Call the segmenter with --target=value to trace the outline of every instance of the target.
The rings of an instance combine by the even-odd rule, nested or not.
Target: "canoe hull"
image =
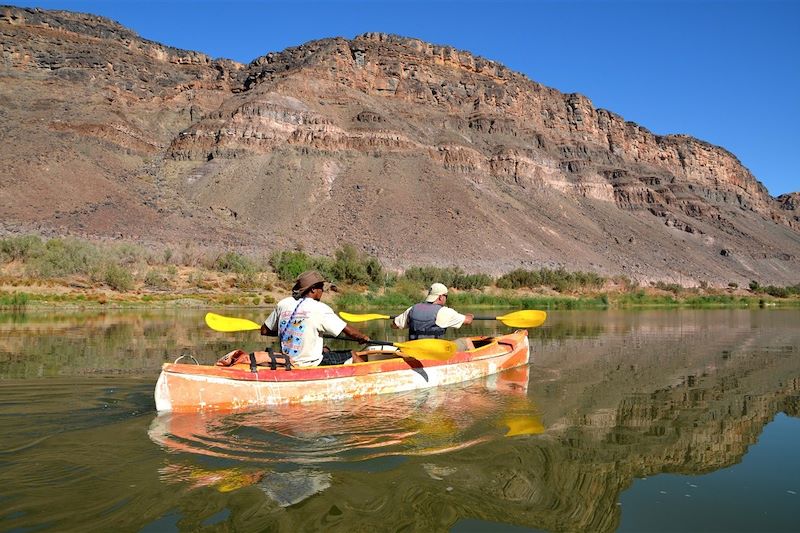
[[[164,364],[155,389],[157,411],[190,412],[212,410],[246,409],[266,406],[346,399],[362,396],[400,392],[451,384],[475,379],[529,363],[530,349],[526,331],[522,330],[502,337],[498,337],[475,349],[457,353],[448,361],[431,361],[402,357],[338,366],[271,370],[264,369],[252,374],[246,367],[233,368],[183,364]]]

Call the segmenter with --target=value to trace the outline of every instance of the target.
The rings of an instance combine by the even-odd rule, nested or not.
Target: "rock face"
[[[418,264],[458,265],[467,269],[497,273],[517,267],[553,266],[683,283],[797,283],[800,279],[800,226],[797,193],[776,199],[728,151],[687,136],[658,136],[606,110],[596,109],[587,97],[549,89],[497,63],[454,49],[384,34],[365,34],[352,39],[325,39],[258,58],[247,66],[145,41],[116,23],[94,16],[0,7],[0,37],[2,44],[0,211],[4,230],[142,239],[264,249],[302,246],[311,252],[328,253],[344,242],[354,243],[392,268]]]

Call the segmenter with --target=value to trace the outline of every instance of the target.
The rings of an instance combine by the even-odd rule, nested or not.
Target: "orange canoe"
[[[471,337],[458,340],[464,348],[445,361],[416,359],[405,355],[400,351],[375,350],[357,353],[357,359],[364,361],[345,365],[270,370],[260,366],[257,372],[251,372],[248,365],[235,365],[230,367],[169,363],[164,364],[155,389],[155,402],[158,411],[188,412],[252,408],[273,405],[294,404],[398,392],[468,381],[529,363],[529,344],[526,329],[498,337]]]

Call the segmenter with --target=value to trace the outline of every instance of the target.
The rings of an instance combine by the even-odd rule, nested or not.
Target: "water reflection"
[[[317,494],[330,484],[330,475],[310,466],[328,463],[378,463],[380,458],[395,457],[429,456],[450,453],[475,445],[509,437],[542,433],[544,428],[527,396],[529,369],[526,365],[471,383],[448,387],[339,402],[322,402],[305,405],[276,406],[261,410],[220,413],[162,413],[155,416],[148,432],[150,438],[171,453],[180,453],[179,457],[162,470],[163,480],[170,482],[188,482],[198,486],[212,486],[222,493],[245,484],[258,484],[279,504],[296,503],[299,493]],[[197,464],[198,455],[225,459],[227,464],[261,464],[265,467],[244,471],[240,467],[214,470]],[[449,471],[432,465],[427,468],[432,477],[446,475]],[[292,465],[290,471],[274,471]]]
[[[204,328],[201,311],[145,314],[99,314],[0,320],[0,495],[0,530],[45,527],[58,530],[121,528],[128,530],[211,529],[261,531],[400,529],[434,531],[460,530],[472,524],[516,526],[554,531],[615,531],[633,511],[620,502],[670,473],[684,484],[704,475],[727,473],[726,485],[745,485],[770,472],[757,486],[781,488],[783,498],[771,498],[769,513],[793,513],[797,447],[775,446],[783,434],[763,430],[776,421],[797,428],[800,398],[800,311],[553,312],[545,326],[531,331],[533,362],[524,375],[504,374],[478,382],[371,399],[235,413],[155,415],[151,392],[160,363],[187,352],[208,363],[232,348],[262,346],[252,334],[223,337]],[[782,528],[753,502],[760,502],[733,490],[712,511],[736,517],[742,513],[759,514],[763,531]],[[693,531],[693,516],[704,511],[673,498],[671,526]],[[476,334],[504,331],[495,323],[469,329]],[[377,323],[370,335],[391,339],[392,331]],[[653,524],[640,515],[635,525],[648,530]],[[258,310],[239,314],[258,321]],[[738,474],[756,456],[760,462]]]

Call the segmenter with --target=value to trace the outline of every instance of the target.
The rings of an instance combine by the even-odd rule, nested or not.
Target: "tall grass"
[[[9,308],[13,310],[20,310],[26,307],[30,298],[28,294],[24,292],[15,292],[11,293],[0,293],[0,308]]]

